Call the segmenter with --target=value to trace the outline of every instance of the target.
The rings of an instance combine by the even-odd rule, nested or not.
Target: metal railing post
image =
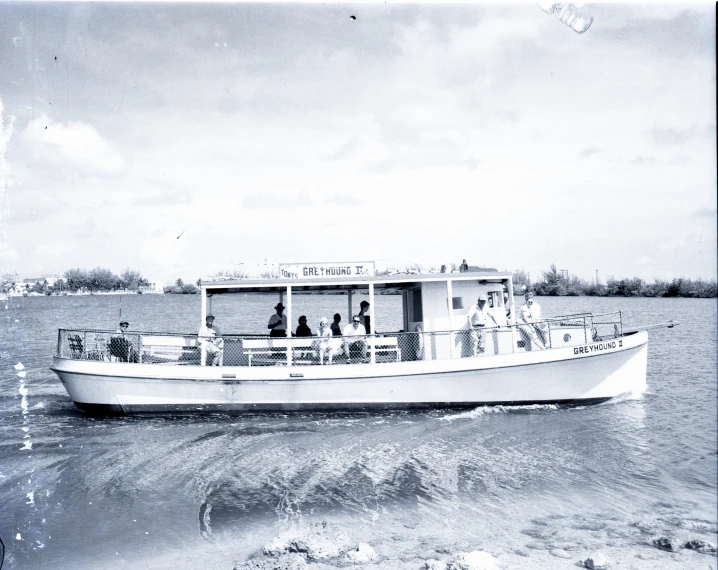
[[[584,338],[586,344],[588,343],[587,338],[587,329],[586,318],[584,315],[583,320]]]

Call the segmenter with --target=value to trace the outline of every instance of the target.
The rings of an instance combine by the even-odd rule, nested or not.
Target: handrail
[[[200,352],[203,347],[217,363],[235,366],[247,366],[247,354],[256,348],[244,348],[242,341],[253,339],[271,339],[270,351],[274,364],[278,361],[275,354],[281,352],[287,361],[286,351],[299,350],[311,352],[320,349],[294,346],[299,341],[330,341],[335,355],[345,354],[346,339],[365,340],[387,337],[396,339],[397,353],[403,353],[401,360],[432,360],[464,358],[472,356],[509,354],[526,350],[543,350],[577,345],[600,340],[616,338],[624,334],[620,311],[595,315],[588,313],[558,317],[549,317],[536,321],[475,329],[467,324],[458,329],[435,331],[392,332],[388,331],[353,337],[334,336],[328,337],[272,337],[267,334],[247,333],[229,333],[221,335],[224,342],[211,349],[197,333],[146,331],[119,332],[105,329],[58,329],[57,356],[62,358],[150,364],[164,364],[199,365],[204,357]],[[116,337],[122,337],[128,342],[121,345],[110,342]],[[160,337],[170,337],[186,341],[162,341]]]

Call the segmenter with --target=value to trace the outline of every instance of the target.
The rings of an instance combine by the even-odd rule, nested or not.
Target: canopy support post
[[[512,347],[511,352],[514,353],[517,347],[516,330],[516,307],[514,299],[512,279],[509,277],[507,284],[509,296],[509,301],[511,309],[509,326],[511,327],[511,337]]]
[[[205,287],[201,287],[201,319],[200,328],[206,323],[207,307],[207,291]],[[206,344],[200,341],[201,350],[200,365],[202,366],[206,366]]]
[[[286,331],[288,340],[287,343],[287,366],[292,366],[292,354],[293,350],[292,333],[292,289],[289,284],[287,287],[287,305],[286,309],[287,313],[287,331]]]
[[[376,332],[376,324],[374,316],[375,315],[374,306],[374,284],[369,282],[369,298],[370,308],[369,312],[370,320],[370,325],[375,334]],[[375,345],[372,341],[371,348],[370,361],[373,365],[376,362],[375,357]]]
[[[455,338],[453,320],[453,295],[452,280],[447,279],[446,283],[447,287],[447,299],[449,322],[449,327],[450,331],[449,335],[450,343],[450,354],[452,359],[456,358],[455,357]]]

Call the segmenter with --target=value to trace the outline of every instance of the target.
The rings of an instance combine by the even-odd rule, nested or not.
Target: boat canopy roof
[[[285,289],[290,286],[295,290],[309,291],[362,289],[371,284],[376,288],[409,288],[423,282],[470,281],[478,281],[499,283],[511,279],[511,273],[492,271],[469,271],[465,272],[437,273],[401,273],[389,275],[330,277],[295,279],[238,279],[202,282],[201,287],[209,294],[259,292],[271,292]]]

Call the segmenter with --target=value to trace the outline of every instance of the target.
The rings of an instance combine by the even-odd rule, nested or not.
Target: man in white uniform
[[[352,322],[345,327],[343,331],[343,343],[344,351],[346,355],[348,364],[351,364],[350,351],[351,347],[357,347],[361,349],[363,359],[365,360],[367,355],[367,347],[365,338],[366,332],[365,327],[361,324],[359,315],[354,315]],[[352,337],[361,337],[359,338],[354,338],[352,341]]]
[[[215,318],[211,313],[206,316],[206,324],[200,327],[198,335],[200,344],[206,352],[207,356],[207,365],[221,366],[223,362],[223,351],[224,343],[219,328],[213,325]]]
[[[479,353],[485,353],[485,327],[491,320],[496,327],[499,326],[491,311],[487,305],[487,297],[484,293],[478,297],[477,304],[473,306],[467,315],[467,319],[469,323],[473,352],[474,356],[478,356]]]

